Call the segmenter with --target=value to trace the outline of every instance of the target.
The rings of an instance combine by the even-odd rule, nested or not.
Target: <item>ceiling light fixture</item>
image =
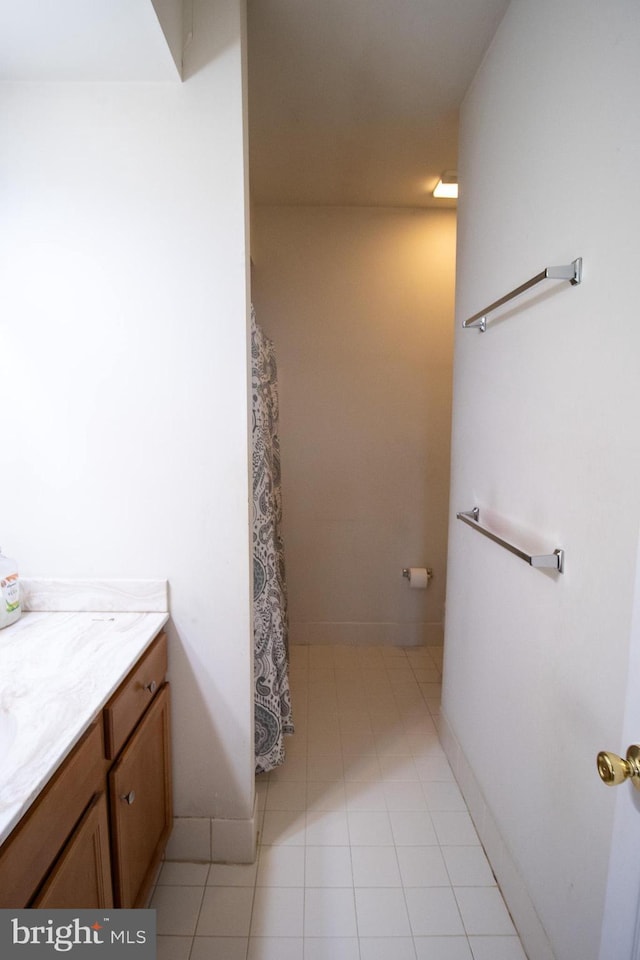
[[[458,181],[457,172],[451,171],[447,171],[442,174],[432,194],[434,198],[443,199],[443,198],[454,199],[458,199]]]

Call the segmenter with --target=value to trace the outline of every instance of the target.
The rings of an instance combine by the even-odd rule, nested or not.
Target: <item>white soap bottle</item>
[[[17,564],[15,560],[5,557],[0,548],[0,629],[9,625],[18,620],[21,614],[20,588]]]

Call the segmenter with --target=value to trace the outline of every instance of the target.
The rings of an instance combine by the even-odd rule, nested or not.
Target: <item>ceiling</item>
[[[454,201],[435,201],[430,194],[441,171],[456,169],[458,108],[510,0],[248,0],[248,34],[250,162],[252,198],[255,203],[411,206],[455,205]],[[0,80],[180,80],[183,8],[189,18],[192,0],[0,0]]]
[[[454,201],[435,201],[430,194],[441,172],[456,169],[458,113],[461,102],[510,0],[248,0],[248,44],[251,195],[254,203],[411,206],[454,205]]]
[[[182,26],[181,0],[0,0],[0,80],[35,81],[178,81]]]

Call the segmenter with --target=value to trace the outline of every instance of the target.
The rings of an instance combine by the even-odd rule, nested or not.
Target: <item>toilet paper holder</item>
[[[408,580],[410,579],[410,568],[402,568],[402,576]],[[432,579],[433,575],[433,570],[430,566],[426,568],[428,582]]]

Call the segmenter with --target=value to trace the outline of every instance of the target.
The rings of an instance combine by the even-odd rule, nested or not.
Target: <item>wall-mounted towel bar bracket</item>
[[[525,561],[532,567],[554,569],[560,573],[564,573],[564,549],[556,549],[552,554],[532,555],[508,542],[481,525],[479,521],[479,508],[475,507],[470,511],[457,512],[457,518],[470,526],[483,535]]]
[[[576,258],[571,264],[547,267],[533,278],[513,290],[463,322],[462,326],[466,329],[477,328],[482,332],[486,332],[487,315],[494,310],[518,296],[545,279],[567,280],[573,285],[581,284],[582,278],[582,258]]]

